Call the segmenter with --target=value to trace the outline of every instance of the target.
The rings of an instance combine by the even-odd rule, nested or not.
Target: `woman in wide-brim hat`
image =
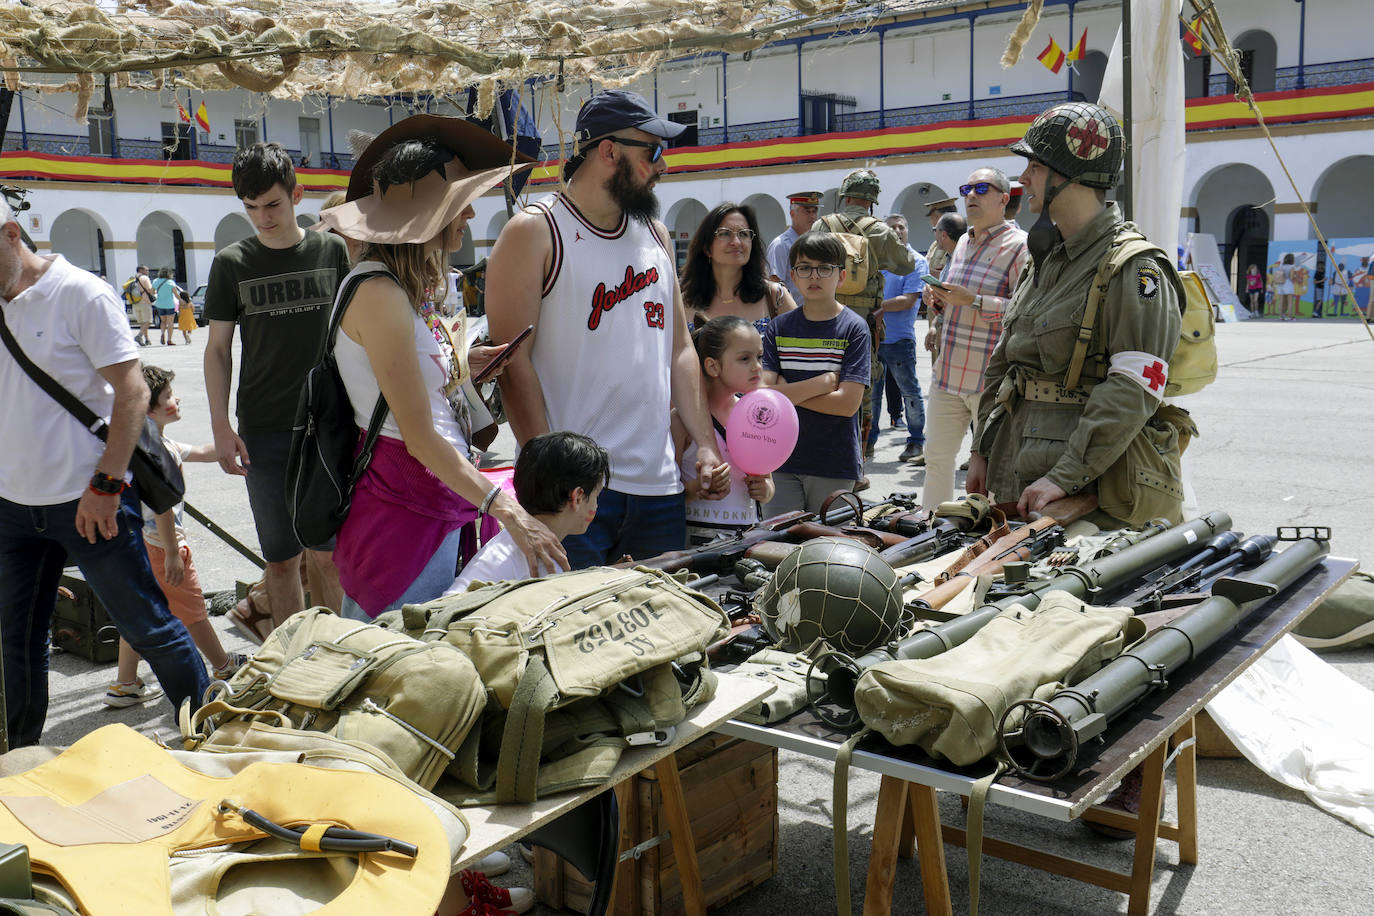
[[[480,474],[472,462],[468,403],[461,389],[469,374],[463,340],[451,334],[443,318],[449,252],[459,249],[474,199],[525,166],[506,144],[479,127],[457,119],[418,114],[393,126],[376,138],[356,161],[346,203],[320,212],[323,226],[364,245],[354,272],[385,271],[360,283],[344,314],[335,346],[336,359],[360,428],[366,429],[379,392],[384,395],[390,410],[368,469],[354,491],[350,512],[338,535],[335,558],[345,596],[344,615],[368,620],[389,609],[438,597],[453,581],[456,569],[476,550],[475,524],[483,514],[498,521],[511,535],[537,575],[568,566],[556,535]]]

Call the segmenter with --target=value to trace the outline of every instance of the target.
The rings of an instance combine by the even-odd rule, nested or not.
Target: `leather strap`
[[[1130,258],[1152,249],[1159,250],[1138,232],[1126,232],[1118,235],[1102,258],[1089,291],[1083,318],[1078,333],[1074,350],[1063,385],[1064,389],[1077,389],[1089,343],[1093,335],[1099,310],[1112,276],[1120,269],[1124,260],[1125,249],[1130,249]]]

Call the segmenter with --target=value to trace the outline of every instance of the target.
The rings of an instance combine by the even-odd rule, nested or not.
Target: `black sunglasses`
[[[651,150],[649,162],[656,163],[663,157],[664,147],[660,143],[613,136],[609,136],[602,139],[623,145],[644,148]]]

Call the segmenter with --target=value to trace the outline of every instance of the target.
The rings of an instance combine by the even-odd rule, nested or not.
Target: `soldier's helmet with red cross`
[[[1011,152],[1038,161],[1071,180],[1092,188],[1109,189],[1116,185],[1124,156],[1124,135],[1118,120],[1103,107],[1084,102],[1069,102],[1052,107],[1037,117],[1031,124],[1023,138],[1010,147]]]

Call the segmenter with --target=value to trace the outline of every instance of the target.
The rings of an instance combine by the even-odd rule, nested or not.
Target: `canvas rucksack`
[[[449,773],[479,793],[461,803],[495,800],[498,804],[533,801],[536,797],[603,781],[630,743],[655,743],[686,715],[687,707],[709,698],[715,682],[703,664],[705,647],[729,633],[729,618],[718,605],[660,570],[591,568],[530,580],[499,583],[381,615],[377,624],[456,647],[471,659],[488,690],[482,725],[474,730]],[[673,668],[697,668],[700,676],[681,686]]]
[[[317,363],[308,373],[299,395],[286,470],[286,498],[294,533],[304,546],[323,545],[336,535],[348,513],[353,489],[370,463],[373,448],[389,409],[380,393],[372,411],[362,449],[358,452],[358,429],[353,408],[337,366],[334,347],[342,318],[358,286],[368,277],[391,274],[378,262],[365,262],[354,268],[341,284]]]
[[[867,290],[872,269],[869,240],[855,221],[842,214],[836,213],[823,218],[822,223],[830,233],[838,239],[845,248],[844,278],[836,289],[836,295],[859,295]],[[838,226],[844,231],[835,231]]]
[[[182,719],[185,748],[194,750],[204,744],[278,750],[285,746],[276,732],[309,745],[320,734],[351,747],[363,756],[376,755],[388,766],[426,789],[433,788],[480,717],[485,698],[482,682],[469,659],[452,645],[434,641],[425,642],[391,630],[333,615],[328,609],[318,607],[295,614],[272,631],[259,650],[228,682],[229,690]]]

